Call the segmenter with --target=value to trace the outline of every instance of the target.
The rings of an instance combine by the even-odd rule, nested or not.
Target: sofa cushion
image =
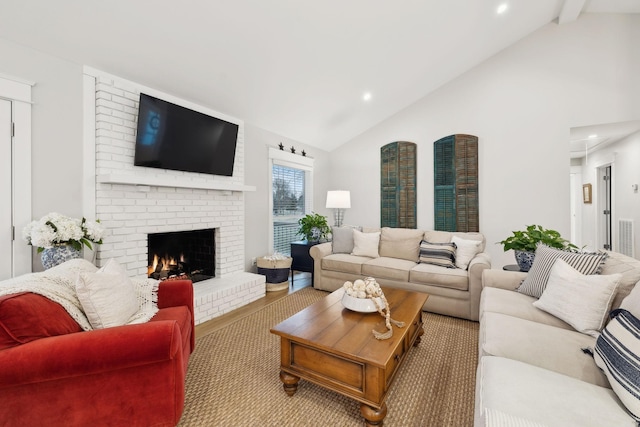
[[[555,327],[498,313],[486,312],[480,325],[479,344],[479,351],[480,357],[488,355],[508,358],[544,368],[604,387],[609,387],[609,383],[606,377],[596,365],[590,355],[583,352],[583,348],[595,346],[596,339],[588,335],[574,331]]]
[[[28,292],[0,296],[0,350],[24,344],[38,339],[83,331],[80,326],[67,312],[61,305],[43,296]]]
[[[640,320],[625,310],[617,310],[612,313],[615,317],[607,326],[597,341],[594,352],[595,363],[603,370],[610,382],[613,390],[636,420],[640,422],[640,376],[637,371],[640,363]]]
[[[619,308],[624,309],[632,313],[635,317],[640,318],[640,282],[638,282],[628,295],[623,299],[621,303]],[[618,307],[613,307],[611,308],[615,309]]]
[[[557,259],[551,270],[546,288],[539,300],[534,302],[534,306],[551,314],[568,323],[578,331],[592,336],[597,337],[603,327],[621,277],[621,274],[605,275],[583,275],[561,259]]]
[[[480,308],[480,319],[487,312],[492,312],[501,313],[516,317],[565,329],[574,330],[570,325],[554,316],[537,308],[532,303],[537,299],[511,290],[489,287],[485,287],[481,293]]]
[[[370,257],[374,258],[379,257],[379,249],[380,232],[364,233],[357,230],[353,230],[354,244],[354,248],[351,255],[364,256]]]
[[[469,282],[468,272],[465,270],[442,267],[430,264],[425,264],[421,263],[414,266],[410,271],[409,282],[417,284],[422,284],[454,289],[464,291],[468,290]]]
[[[378,279],[388,279],[398,281],[409,282],[409,271],[416,265],[415,262],[401,259],[385,257],[380,257],[369,260],[362,264],[362,275],[372,277]]]
[[[420,243],[423,237],[424,232],[422,230],[398,228],[383,227],[381,231],[379,251],[380,257],[389,257],[403,259],[410,261],[417,262],[419,257]]]
[[[99,329],[127,324],[130,318],[138,312],[139,307],[136,293],[132,283],[123,267],[119,265],[115,259],[109,259],[106,264],[95,273],[79,273],[76,283],[76,289],[77,295],[88,319],[94,329]]]
[[[482,242],[477,240],[472,240],[464,239],[456,235],[455,234],[452,238],[451,242],[456,245],[456,256],[455,263],[456,267],[462,269],[466,270],[470,261],[474,258],[476,254],[480,253],[481,249]]]
[[[447,243],[451,242],[451,239],[453,235],[453,232],[441,231],[432,230],[428,230],[424,232],[423,240],[426,240],[430,242],[441,243]]]
[[[435,243],[424,240],[420,243],[419,260],[420,263],[430,264],[442,267],[451,268],[455,268],[456,250],[456,245],[453,243]]]
[[[485,421],[482,425],[486,427],[547,427],[542,424],[500,411],[490,408],[485,408]]]
[[[485,408],[490,408],[551,427],[579,426],[584,427],[600,427],[604,426],[631,427],[636,425],[635,421],[631,418],[620,404],[612,390],[518,361],[499,357],[486,356],[481,359],[478,369],[476,395],[477,426],[481,424]]]
[[[362,274],[362,264],[370,260],[372,258],[345,254],[332,254],[322,258],[321,265],[323,270],[343,272],[353,274]]]
[[[582,253],[570,252],[548,247],[544,245],[539,245],[536,250],[534,261],[529,271],[527,276],[517,290],[521,293],[538,298],[542,295],[547,284],[549,274],[553,265],[557,259],[561,259],[583,274],[598,274],[607,256],[607,252],[591,253]]]
[[[606,275],[618,273],[622,274],[621,282],[618,288],[617,294],[612,304],[612,309],[616,309],[619,308],[622,301],[631,291],[640,279],[640,260],[615,252],[607,252],[608,256],[602,267],[600,274]],[[636,317],[640,317],[640,315],[636,315]]]

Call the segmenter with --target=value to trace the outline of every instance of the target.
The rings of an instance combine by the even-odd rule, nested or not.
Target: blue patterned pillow
[[[422,239],[420,246],[419,259],[420,263],[424,263],[431,264],[448,268],[456,268],[455,264],[456,258],[456,250],[457,248],[455,243],[432,243]]]
[[[615,316],[609,323],[597,340],[594,351],[594,359],[597,366],[601,368],[607,377],[615,393],[634,419],[640,423],[640,320],[625,310],[619,309],[611,312],[611,316]]]

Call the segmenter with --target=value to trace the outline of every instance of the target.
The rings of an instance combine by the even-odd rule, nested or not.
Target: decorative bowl
[[[368,313],[373,312],[377,312],[376,306],[374,302],[371,298],[357,298],[344,293],[341,301],[344,307],[350,310],[358,312]],[[383,307],[383,302],[381,298],[377,297],[374,299],[377,300],[380,306]]]

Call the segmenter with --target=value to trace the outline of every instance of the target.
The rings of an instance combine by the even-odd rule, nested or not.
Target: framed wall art
[[[583,184],[583,203],[587,204],[591,204],[592,202],[592,184],[588,183],[589,184]]]

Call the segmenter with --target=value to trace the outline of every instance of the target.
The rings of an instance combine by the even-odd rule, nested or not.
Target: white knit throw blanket
[[[73,259],[43,272],[26,274],[0,282],[0,296],[23,292],[30,292],[38,294],[60,304],[81,327],[85,331],[93,329],[86,316],[76,293],[75,284],[78,274],[82,272],[94,273],[99,269],[91,263],[83,259]],[[147,322],[158,312],[157,301],[158,281],[151,279],[130,279],[135,287],[139,308],[138,312],[128,320],[128,324],[141,323]]]

